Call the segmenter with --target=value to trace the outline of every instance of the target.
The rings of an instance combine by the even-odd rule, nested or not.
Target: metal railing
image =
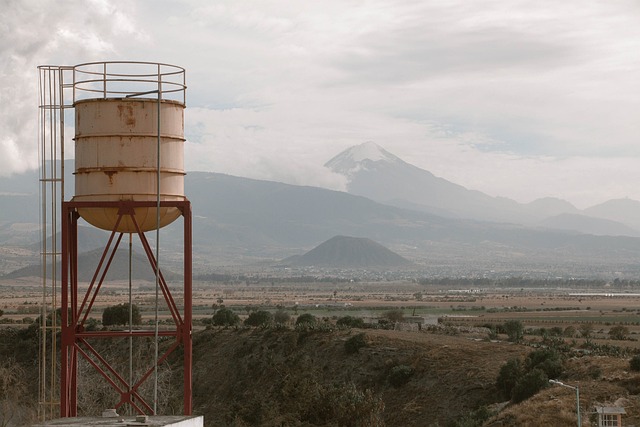
[[[186,83],[185,68],[169,64],[148,62],[126,61],[108,61],[84,63],[74,66],[73,95],[74,103],[86,99],[124,98],[136,94],[136,98],[145,97],[157,99],[159,89],[161,99],[175,101],[186,105]],[[144,95],[148,91],[148,96]]]

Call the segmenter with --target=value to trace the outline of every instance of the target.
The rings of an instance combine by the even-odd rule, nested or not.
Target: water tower
[[[117,397],[111,406],[116,409],[125,407],[140,414],[155,415],[157,399],[157,368],[179,348],[183,356],[183,375],[184,415],[191,415],[192,252],[192,225],[190,201],[184,196],[184,147],[185,69],[168,64],[141,62],[96,62],[67,67],[40,67],[41,93],[46,92],[47,80],[55,95],[41,95],[42,161],[41,169],[52,169],[64,164],[65,109],[74,109],[75,147],[75,195],[68,201],[64,200],[64,172],[52,172],[53,178],[41,173],[44,189],[50,181],[61,182],[60,228],[60,304],[54,303],[54,308],[60,308],[60,417],[75,417],[78,411],[78,361],[82,360],[92,366],[111,387]],[[128,330],[88,330],[87,321],[99,293],[106,287],[105,279],[124,236],[137,237],[155,277],[155,321],[149,329],[133,328],[130,320]],[[155,355],[149,355],[150,367],[135,376],[121,372],[97,350],[96,340],[127,338],[155,338]],[[79,287],[78,270],[78,224],[82,220],[109,233],[90,283]],[[181,217],[183,221],[182,242],[183,283],[169,285],[162,272],[160,257],[160,229]],[[154,397],[151,402],[140,393],[142,385],[155,378]],[[159,300],[172,321],[169,326],[159,327]],[[54,211],[45,222],[55,236],[56,220]],[[57,251],[54,243],[52,248],[42,248],[55,262]],[[49,141],[57,138],[59,147],[45,148]],[[55,300],[57,274],[54,270],[52,287]],[[158,339],[171,343],[159,350]],[[147,238],[155,233],[155,249]],[[44,195],[43,205],[56,196]],[[129,308],[133,305],[130,285]]]

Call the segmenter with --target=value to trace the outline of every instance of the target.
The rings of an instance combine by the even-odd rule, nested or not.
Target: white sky
[[[352,145],[373,141],[406,161],[465,187],[526,202],[545,196],[561,197],[583,208],[613,198],[629,197],[640,200],[640,6],[636,0],[604,2],[541,0],[361,0],[228,0],[0,0],[0,175],[37,167],[37,65],[45,64],[66,65],[102,60],[135,60],[171,63],[187,68],[188,106],[186,113],[186,169],[221,172],[241,176],[340,189],[345,182],[322,167],[327,160]]]

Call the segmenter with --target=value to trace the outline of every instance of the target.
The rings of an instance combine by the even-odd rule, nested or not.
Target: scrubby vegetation
[[[389,383],[395,387],[400,387],[408,382],[414,373],[412,367],[405,365],[395,365],[391,370],[388,379]]]
[[[580,383],[585,406],[601,400],[594,392],[606,385],[608,396],[638,396],[637,408],[640,409],[640,394],[635,371],[640,369],[640,356],[627,348],[577,336],[592,333],[593,325],[571,329],[555,326],[524,330],[522,323],[506,321],[479,327],[431,325],[410,331],[386,330],[373,323],[365,325],[361,318],[350,316],[317,318],[309,313],[299,314],[294,323],[286,310],[247,310],[246,320],[241,324],[237,311],[219,306],[202,331],[194,333],[194,412],[205,415],[206,425],[265,426],[277,425],[396,426],[421,426],[426,418],[434,425],[465,427],[523,425],[515,408],[549,400],[549,379]],[[15,380],[6,369],[30,377],[37,352],[38,323],[15,330],[11,340],[11,349],[21,349],[21,358],[3,359],[5,353],[0,353],[0,372],[6,379],[0,379],[0,392]],[[81,368],[82,387],[93,388],[91,393],[83,393],[80,412],[88,413],[111,405],[114,392],[85,365]],[[180,383],[180,353],[163,363],[162,382],[168,392],[161,393],[163,409],[180,413],[181,386],[170,387]],[[14,419],[31,416],[36,407],[34,402],[24,405],[5,392],[0,398],[0,409],[13,408]],[[136,349],[136,357],[141,360],[151,351],[141,342]],[[38,379],[32,379],[24,386],[36,397],[38,390],[29,390]],[[564,399],[564,394],[556,394],[554,400]],[[487,341],[487,333],[496,340]],[[0,343],[8,342],[3,334]],[[616,366],[615,375],[609,365]]]
[[[244,324],[250,326],[254,326],[267,327],[272,323],[274,318],[272,313],[268,311],[264,310],[257,310],[259,311],[254,311],[250,313],[246,320],[245,318]]]
[[[336,325],[339,327],[360,328],[364,327],[364,322],[362,318],[350,316],[344,316],[337,319]]]
[[[312,314],[308,313],[305,313],[301,315],[296,319],[296,325],[302,325],[311,326],[315,325],[317,321],[316,317]]]
[[[240,323],[240,317],[232,310],[224,307],[216,311],[212,318],[212,324],[216,326],[234,326]]]
[[[130,315],[132,319],[132,324],[136,325],[141,323],[141,315],[138,307],[134,304],[130,306],[128,303],[123,303],[117,305],[111,306],[104,309],[102,316],[102,322],[103,326],[122,325],[128,325],[130,322]]]
[[[518,358],[508,360],[501,368],[496,381],[496,386],[502,393],[505,398],[517,403],[529,398],[548,385],[549,379],[554,379],[559,377],[563,371],[563,364],[559,353],[552,349],[539,349],[533,351],[527,355],[526,359],[522,363]]]
[[[356,353],[362,348],[367,346],[364,333],[360,333],[351,337],[345,341],[344,347],[347,354],[351,354]]]

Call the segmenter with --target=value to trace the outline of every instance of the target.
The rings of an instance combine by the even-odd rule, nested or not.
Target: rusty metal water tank
[[[160,201],[184,200],[184,90],[184,72],[182,68],[164,64],[129,62],[86,63],[76,67],[74,92],[75,124],[75,194],[72,201],[100,202],[125,201],[157,201],[158,156],[158,106],[160,110]],[[77,211],[84,220],[101,229],[114,230],[118,216],[117,208],[82,208]],[[154,230],[158,227],[156,207],[135,208],[135,217],[142,231]],[[181,215],[178,208],[160,208],[160,227],[165,227]],[[136,232],[135,226],[128,216],[124,216],[116,230],[122,232]]]

